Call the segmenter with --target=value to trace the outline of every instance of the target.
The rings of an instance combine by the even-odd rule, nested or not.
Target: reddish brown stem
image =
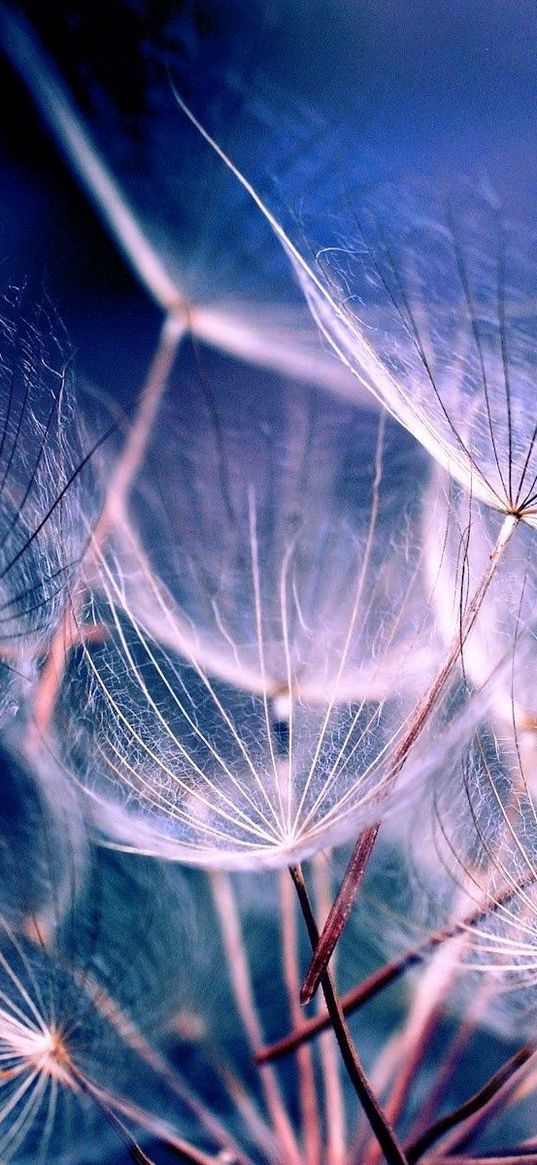
[[[326,971],[322,976],[321,983],[332,1026],[350,1079],[359,1098],[372,1130],[379,1143],[388,1165],[407,1165],[406,1157],[373,1092],[355,1048],[340,1005],[330,973]],[[319,934],[300,866],[291,866],[290,873],[296,889],[312,948],[315,946]]]
[[[427,937],[422,944],[411,949],[398,959],[388,962],[342,996],[339,1002],[345,1016],[362,1006],[382,990],[400,977],[409,968],[419,963],[433,950],[457,935],[473,928],[484,919],[492,915],[518,893],[534,883],[537,877],[537,873],[530,871],[515,885],[509,886],[491,902],[451,925],[437,930]],[[311,1039],[331,1026],[329,1012],[325,1011],[303,1022],[301,1026],[272,1044],[259,1050],[256,1056],[256,1062],[263,1063],[277,1059],[293,1051],[301,1044]]]
[[[481,605],[498,565],[518,523],[516,515],[508,514],[504,519],[499,535],[489,560],[489,564],[465,612],[460,629],[452,643],[446,657],[429,690],[417,707],[392,756],[383,791],[383,800],[388,796],[407,758],[440,700],[475,621]],[[339,891],[316,948],[301,993],[301,1001],[306,1004],[313,997],[348,918],[363,879],[380,826],[380,821],[363,831],[356,843]]]
[[[535,1052],[535,1044],[529,1043],[522,1046],[486,1083],[482,1088],[461,1105],[430,1126],[421,1136],[406,1146],[406,1151],[409,1165],[413,1165],[426,1151],[437,1140],[446,1133],[461,1124],[469,1117],[479,1112],[499,1091],[518,1069],[526,1063]]]

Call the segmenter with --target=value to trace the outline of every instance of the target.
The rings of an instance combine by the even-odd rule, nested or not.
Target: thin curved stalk
[[[433,1121],[435,1113],[440,1110],[446,1091],[458,1068],[465,1050],[477,1027],[481,1016],[484,1012],[494,987],[493,983],[485,981],[479,992],[471,1010],[459,1027],[451,1043],[448,1048],[441,1067],[427,1098],[425,1105],[411,1129],[409,1135],[413,1139],[417,1139]]]
[[[130,1017],[123,1012],[117,1002],[87,971],[80,981],[80,985],[87,993],[92,1001],[105,1017],[110,1025],[117,1031],[125,1045],[131,1048],[143,1060],[190,1111],[207,1134],[229,1154],[237,1165],[252,1165],[250,1158],[246,1155],[224,1125],[192,1090],[170,1065],[162,1053],[149,1043]]]
[[[393,786],[412,748],[418,739],[439,702],[474,624],[487,591],[519,521],[515,514],[507,514],[503,521],[498,538],[489,559],[489,564],[464,614],[460,628],[453,640],[446,657],[429,690],[417,707],[404,734],[396,747],[384,788],[384,797]],[[301,1001],[306,1004],[314,995],[337,942],[346,924],[367,868],[380,827],[380,820],[362,832],[356,843],[331,912],[323,930],[305,979],[301,994]]]
[[[491,902],[479,908],[464,918],[433,932],[420,944],[411,949],[397,959],[392,960],[373,972],[360,983],[341,996],[339,1002],[345,1016],[360,1008],[412,967],[422,962],[434,949],[461,934],[492,915],[518,893],[534,883],[537,878],[537,872],[532,871],[513,886],[509,886]],[[258,1063],[270,1062],[292,1052],[302,1043],[306,1042],[332,1026],[327,1010],[305,1021],[296,1029],[272,1044],[259,1050],[255,1058]]]
[[[70,1072],[77,1085],[86,1093],[102,1112],[108,1122],[116,1131],[128,1147],[129,1155],[139,1165],[157,1165],[154,1161],[146,1155],[119,1117],[118,1113],[139,1124],[190,1165],[214,1165],[217,1159],[199,1150],[189,1142],[177,1136],[166,1123],[138,1106],[93,1083],[76,1066],[70,1065]]]
[[[359,1098],[372,1130],[382,1149],[388,1165],[407,1165],[407,1159],[372,1090],[353,1043],[329,972],[324,972],[321,983],[332,1025],[350,1079]],[[299,865],[290,866],[290,873],[295,886],[311,943],[313,948],[318,938],[318,929],[311,907],[302,871]]]
[[[334,1045],[331,1032],[326,1031],[320,1038],[319,1056],[321,1065],[324,1094],[324,1104],[327,1134],[326,1139],[326,1165],[344,1165],[346,1158],[346,1124],[338,1050]],[[315,897],[318,915],[324,920],[328,916],[331,900],[331,891],[329,867],[324,855],[318,855],[312,862]],[[324,1010],[322,1000],[318,999],[318,1011]]]
[[[105,164],[73,104],[67,89],[30,25],[21,15],[15,15],[5,4],[0,4],[0,42],[10,62],[23,79],[62,152],[137,276],[156,303],[167,313],[185,314],[185,298],[139,225],[136,216],[111,172]]]
[[[456,1128],[469,1118],[481,1112],[498,1094],[503,1087],[510,1082],[515,1073],[526,1064],[535,1053],[535,1045],[527,1042],[486,1082],[486,1084],[465,1102],[430,1126],[421,1136],[406,1146],[407,1159],[410,1165],[417,1161],[440,1137]]]
[[[279,873],[282,941],[284,975],[291,1018],[295,1024],[300,1021],[298,951],[296,916],[296,902],[290,882],[284,870]],[[321,1142],[319,1124],[319,1114],[311,1049],[302,1045],[297,1051],[296,1059],[299,1090],[305,1165],[320,1165]]]

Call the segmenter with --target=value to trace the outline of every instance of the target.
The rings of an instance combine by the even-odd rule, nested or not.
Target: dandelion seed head
[[[70,741],[66,763],[89,792],[102,829],[111,831],[120,844],[189,861],[232,865],[285,864],[347,834],[378,812],[378,795],[392,742],[385,726],[398,720],[384,709],[423,682],[433,665],[426,605],[419,602],[415,475],[420,473],[420,452],[402,446],[398,432],[371,413],[362,413],[302,387],[244,374],[222,361],[210,381],[202,372],[174,400],[173,417],[164,413],[139,491],[109,555],[102,556],[100,585],[94,587],[84,620],[107,629],[103,642],[80,650],[68,672],[60,737]],[[421,628],[423,648],[419,658],[414,649]],[[73,719],[70,707],[86,710]]]
[[[172,1101],[177,1110],[177,1094],[170,1093],[159,1073],[160,1040],[173,1012],[181,1010],[184,979],[178,972],[177,953],[186,937],[193,899],[178,869],[161,870],[140,860],[131,867],[122,856],[91,853],[77,897],[55,915],[47,931],[36,922],[35,930],[17,934],[4,916],[0,918],[0,1154],[3,1161],[67,1163],[76,1154],[85,1161],[90,1146],[93,1161],[108,1160],[119,1136],[104,1114],[110,1112],[144,1129],[144,1117],[155,1126],[191,1136],[190,1115],[180,1107],[176,1125],[166,1125]],[[157,899],[156,890],[164,894],[172,885],[175,892],[167,908]],[[162,977],[169,976],[167,991],[162,993]]]
[[[438,194],[418,184],[406,190],[386,191],[357,206],[342,231],[346,240],[340,246],[320,247],[314,272],[320,285],[301,275],[313,310],[323,330],[357,376],[467,492],[493,508],[518,515],[534,526],[535,420],[528,404],[533,398],[536,332],[532,296],[533,239],[530,231],[508,221],[489,201],[465,188]]]
[[[511,727],[514,718],[519,732],[531,733],[534,703],[532,677],[535,637],[535,538],[531,529],[521,526],[504,555],[483,601],[481,610],[462,652],[462,663],[467,681],[477,689],[488,683],[492,705],[501,725]],[[424,567],[432,602],[435,606],[437,626],[446,645],[451,643],[461,623],[465,608],[488,565],[491,548],[497,539],[501,521],[500,514],[469,498],[439,469],[426,492],[424,500]]]

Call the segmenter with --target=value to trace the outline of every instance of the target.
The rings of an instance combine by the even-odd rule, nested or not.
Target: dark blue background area
[[[274,119],[255,172],[278,184],[291,209],[300,208],[302,173],[310,206],[312,199],[311,169],[324,162],[332,183],[351,199],[358,185],[427,176],[444,182],[466,176],[494,192],[508,213],[534,224],[537,159],[537,11],[532,3],[465,3],[403,5],[392,2],[334,4],[249,4],[63,3],[50,5],[28,2],[25,7],[91,124],[104,124],[110,161],[121,154],[121,134],[137,141],[141,151],[153,128],[144,111],[145,94],[155,79],[166,92],[166,67],[208,127],[220,133],[226,116],[238,117],[241,104],[262,95],[266,120]],[[3,64],[4,103],[0,127],[2,202],[0,242],[5,280],[31,275],[44,280],[64,319],[83,372],[107,390],[122,393],[140,381],[160,318],[130,275],[69,173],[13,71]],[[193,142],[183,118],[171,99],[165,113],[171,146],[161,164],[179,174]],[[278,173],[278,157],[288,141],[300,154],[290,183]],[[147,197],[161,180],[152,158]],[[321,200],[325,195],[322,180],[316,184]]]

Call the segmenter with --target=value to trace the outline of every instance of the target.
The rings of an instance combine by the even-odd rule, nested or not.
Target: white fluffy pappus
[[[495,716],[500,733],[515,722],[520,738],[528,737],[535,730],[535,701],[533,689],[533,675],[535,664],[535,616],[537,545],[532,530],[522,524],[498,565],[475,622],[462,650],[462,661],[467,681],[479,689],[489,681],[491,693],[489,715]],[[424,566],[436,615],[436,624],[446,646],[451,643],[464,619],[465,607],[488,566],[490,551],[499,534],[502,517],[481,502],[473,501],[438,467],[425,494],[423,509],[424,535]],[[488,680],[495,673],[495,680]]]
[[[235,366],[223,366],[220,382],[183,383],[169,415],[156,427],[154,450],[130,514],[110,554],[101,557],[101,586],[94,586],[85,619],[102,630],[102,643],[86,643],[69,664],[56,729],[63,761],[95,799],[97,821],[123,845],[188,861],[232,867],[288,863],[351,833],[379,813],[383,785],[409,710],[434,670],[436,645],[419,579],[420,546],[415,539],[415,508],[424,469],[417,448],[404,444],[392,423],[300,386],[247,378]],[[443,746],[441,733],[434,754],[406,764],[417,776],[437,762]]]

